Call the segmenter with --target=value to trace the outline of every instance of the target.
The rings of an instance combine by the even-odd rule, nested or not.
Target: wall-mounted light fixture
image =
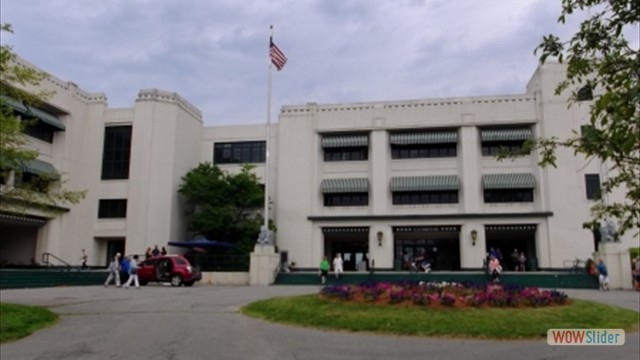
[[[475,246],[476,244],[477,237],[478,233],[477,230],[473,229],[470,233],[472,242],[472,245]]]
[[[383,237],[384,235],[382,231],[378,231],[377,234],[378,245],[381,247],[382,245]]]

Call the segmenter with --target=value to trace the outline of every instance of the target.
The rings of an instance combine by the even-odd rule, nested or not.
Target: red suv
[[[141,285],[145,285],[149,282],[170,282],[172,286],[180,286],[184,284],[186,286],[191,286],[197,281],[201,280],[202,276],[198,266],[192,266],[186,258],[180,255],[164,255],[147,259],[140,264],[138,271],[139,281]]]

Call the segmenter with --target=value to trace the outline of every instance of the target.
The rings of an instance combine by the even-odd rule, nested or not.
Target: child
[[[602,259],[599,259],[598,262],[597,268],[599,275],[599,280],[600,290],[603,291],[608,291],[609,289],[609,284],[608,273],[606,265],[604,264]]]
[[[325,284],[330,267],[329,260],[328,262],[327,256],[324,256],[320,264],[320,270],[321,284]]]

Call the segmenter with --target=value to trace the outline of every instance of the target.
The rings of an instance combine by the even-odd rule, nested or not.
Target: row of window
[[[445,204],[455,204],[459,202],[458,194],[458,190],[452,191],[427,191],[405,192],[394,192],[392,198],[393,205]],[[533,202],[533,189],[488,189],[484,191],[484,203],[522,203]],[[324,207],[368,206],[369,201],[369,197],[368,193],[338,193],[334,194],[324,194]],[[102,219],[119,218],[126,218],[127,212],[127,199],[99,199],[98,218]],[[587,186],[587,199],[594,199],[599,190],[599,176],[596,174],[586,174],[585,178]]]
[[[393,192],[392,199],[392,205],[446,204],[455,204],[459,202],[458,193],[457,189],[452,191],[426,191],[404,192]],[[533,189],[485,189],[483,195],[484,203],[525,203],[534,202]],[[324,207],[347,206],[368,206],[368,193],[339,193],[337,194],[324,194]],[[595,200],[599,196],[600,188],[600,179],[598,174],[585,174],[586,198],[590,200]]]
[[[436,204],[455,204],[459,202],[458,191],[422,191],[420,192],[394,192],[392,198],[392,205],[413,205]],[[491,190],[484,190],[484,203],[516,203],[533,202],[533,189],[493,189]],[[337,194],[324,194],[324,207],[351,206],[368,206],[369,193],[339,193]]]

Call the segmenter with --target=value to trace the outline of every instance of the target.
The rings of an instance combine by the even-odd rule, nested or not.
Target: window
[[[445,204],[458,203],[458,190],[452,191],[419,191],[413,192],[393,192],[393,205],[402,205],[425,204]]]
[[[457,157],[457,151],[458,133],[457,129],[425,129],[406,132],[391,132],[389,138],[392,159],[430,158],[451,157]]]
[[[364,147],[349,147],[345,148],[330,148],[324,149],[324,161],[328,162],[339,161],[363,161],[368,160],[368,148]]]
[[[324,157],[324,161],[328,162],[343,161],[364,161],[368,160],[368,133],[354,133],[350,134],[328,134],[322,135],[321,145],[323,149]]]
[[[105,128],[102,169],[102,180],[123,179],[129,179],[129,174],[132,126],[111,126]]]
[[[328,194],[324,194],[324,207],[345,206],[368,206],[368,193],[330,193]]]
[[[23,132],[27,135],[32,137],[49,143],[53,143],[54,134],[57,130],[56,128],[36,118],[28,118],[22,117],[22,121],[26,123]]]
[[[257,163],[264,163],[266,160],[266,141],[256,141],[254,142],[244,142],[216,143],[214,147],[214,164],[234,164]]]
[[[597,200],[600,195],[600,179],[599,174],[585,174],[586,196],[587,199],[592,200]]]
[[[481,136],[482,156],[495,156],[502,153],[510,153],[516,155],[525,155],[531,152],[523,148],[526,141],[533,138],[533,133],[530,127],[519,127],[517,128],[485,128],[480,131]]]
[[[401,159],[424,158],[432,158],[453,157],[457,157],[457,144],[433,144],[429,145],[409,145],[405,146],[401,145],[391,145],[391,153],[392,159]]]
[[[521,202],[533,202],[533,189],[484,189],[484,203],[498,203]]]
[[[126,218],[127,206],[127,199],[100,199],[99,202],[98,218],[102,219],[107,218]]]
[[[576,95],[578,101],[589,101],[593,100],[593,94],[592,87],[588,84],[579,89]]]

